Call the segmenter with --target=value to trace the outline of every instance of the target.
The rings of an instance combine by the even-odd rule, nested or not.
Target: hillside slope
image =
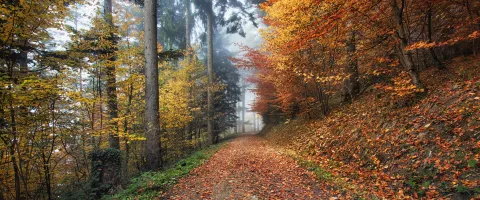
[[[313,121],[293,120],[264,130],[265,137],[273,143],[283,147],[294,156],[305,162],[312,163],[324,170],[319,175],[326,187],[330,188],[330,195],[341,198],[350,197],[401,199],[410,198],[440,198],[467,199],[479,197],[480,187],[480,57],[463,57],[450,61],[448,68],[444,71],[433,69],[423,72],[422,76],[429,91],[426,97],[400,104],[405,106],[399,106],[398,102],[392,101],[388,93],[373,88],[352,103],[334,110],[327,118]]]

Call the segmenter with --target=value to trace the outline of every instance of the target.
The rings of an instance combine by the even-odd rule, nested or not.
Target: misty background
[[[258,30],[265,27],[260,17],[261,13],[257,7],[253,5],[247,11],[255,14],[255,25],[250,21],[244,19],[241,23],[242,33],[228,33],[228,27],[216,25],[215,29],[214,44],[214,50],[224,58],[220,59],[226,61],[230,57],[241,57],[242,53],[239,46],[247,46],[253,48],[259,48],[263,40]],[[246,80],[254,73],[252,70],[239,69],[240,78],[238,85],[240,88],[245,87],[245,115],[242,119],[243,98],[241,93],[240,98],[240,102],[237,103],[237,124],[238,132],[242,132],[242,120],[244,117],[245,125],[245,132],[254,132],[254,122],[256,122],[256,130],[259,131],[264,125],[260,115],[251,111],[252,105],[255,101],[256,96],[253,90],[257,87]],[[65,24],[80,30],[88,30],[92,28],[91,20],[98,14],[103,11],[103,0],[92,0],[88,3],[80,5],[73,5],[71,12],[71,16],[65,20]],[[200,19],[196,19],[193,26],[191,38],[192,46],[198,48],[198,55],[206,62],[205,56],[206,52],[205,30],[205,26]],[[56,51],[66,50],[66,46],[69,41],[71,36],[67,31],[54,28],[47,29],[52,37],[50,41],[46,42],[50,49]],[[118,0],[113,3],[123,8],[138,6],[131,2]],[[227,7],[224,17],[226,19],[240,11],[238,9]],[[162,32],[165,28],[160,20],[158,25],[159,33],[159,42],[162,43]],[[179,49],[173,45],[162,44],[165,50]],[[159,1],[160,8],[156,10],[162,13],[162,5],[163,1]],[[221,11],[217,8],[213,10],[216,14]],[[194,13],[196,9],[192,3],[192,10]],[[248,4],[245,0],[240,0],[241,3]],[[114,10],[114,17],[119,12]],[[169,3],[175,3],[175,0],[170,0]],[[174,13],[182,16],[185,13]],[[143,19],[141,12],[139,18]],[[178,24],[179,27],[185,24]],[[234,132],[233,128],[229,131]]]

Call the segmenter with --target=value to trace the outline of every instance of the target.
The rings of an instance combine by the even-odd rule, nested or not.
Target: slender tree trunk
[[[43,163],[44,175],[46,188],[47,192],[48,200],[52,200],[51,180],[50,170],[49,166],[49,162],[46,158],[46,157],[44,153],[42,153]]]
[[[159,109],[159,94],[158,71],[157,40],[157,15],[156,10],[157,4],[157,0],[145,0],[144,13],[144,20],[145,32],[144,30],[145,38],[145,59],[146,103],[145,119],[146,123],[145,125],[146,129],[146,143],[144,151],[146,160],[145,167],[146,170],[156,170],[160,169],[162,165],[161,154]]]
[[[14,171],[15,185],[15,199],[18,200],[22,199],[21,196],[20,179],[20,172],[15,156],[15,152],[14,147],[13,145],[10,149],[11,157],[11,161],[13,164]]]
[[[186,35],[186,49],[192,48],[191,47],[191,4],[190,0],[184,0],[185,7],[185,11]]]
[[[115,121],[118,117],[118,104],[116,92],[116,70],[115,63],[116,59],[115,52],[115,47],[113,46],[107,50],[108,61],[106,65],[107,87],[107,101],[109,112],[109,119],[111,127],[109,131],[109,144],[110,148],[120,149],[120,145],[118,133],[118,123]],[[113,31],[114,28],[112,10],[112,0],[104,0],[104,15],[105,19],[109,26],[110,35],[110,39],[113,43],[113,45],[117,45],[116,44]]]
[[[191,48],[191,1],[189,0],[184,0],[185,12],[185,18],[186,30],[185,34],[186,48],[187,50]],[[193,135],[192,131],[193,121],[187,124],[185,128],[185,132],[187,139],[187,140],[191,141],[193,139]],[[189,91],[189,94],[193,97],[192,91]],[[190,148],[188,149],[192,149],[194,148]]]
[[[23,159],[22,160],[22,155],[23,155],[20,148],[21,148],[18,141],[17,140],[16,151],[18,162],[19,174],[22,182],[23,182],[25,192],[25,196],[31,198],[29,191],[28,179],[30,171],[29,170],[28,171],[30,162]],[[20,53],[20,57],[18,61],[18,62],[20,69],[20,74],[17,78],[18,80],[17,81],[29,75],[28,62],[28,51],[21,51]],[[18,113],[17,111],[18,116],[23,118],[27,117],[27,116],[29,112],[27,107],[23,105],[18,108]],[[29,46],[27,40],[23,41],[23,46],[25,47]],[[31,151],[32,146],[30,146],[30,151],[26,147],[25,152],[30,152],[30,157],[31,156],[32,150]],[[23,166],[23,163],[26,163],[26,167]],[[17,131],[14,132],[17,132],[17,136],[19,135]],[[16,138],[19,140],[21,137]],[[21,89],[25,91],[25,88]],[[21,82],[17,82],[17,84],[19,83]],[[13,98],[12,96],[12,100],[13,102]],[[13,73],[12,76],[14,76]],[[12,109],[14,109],[13,106]],[[23,147],[22,150],[24,150]],[[22,170],[23,168],[24,172]]]
[[[21,167],[22,160],[20,156],[19,140],[19,134],[17,124],[17,114],[19,113],[20,116],[26,114],[26,109],[24,106],[20,106],[17,113],[14,104],[13,90],[12,85],[19,84],[18,81],[21,77],[15,77],[14,68],[11,64],[8,70],[10,79],[11,85],[8,86],[9,93],[10,123],[9,125],[11,128],[12,139],[10,139],[10,156],[14,171],[15,191],[15,199],[18,200],[22,199],[21,192],[21,180],[23,180],[24,184],[26,183],[25,179],[22,176],[22,165]],[[23,76],[27,76],[28,70],[28,53],[25,51],[21,51],[19,59],[17,60],[20,70],[20,74]],[[25,192],[28,193],[28,189],[25,185]]]
[[[405,28],[403,20],[404,8],[406,3],[405,0],[401,0],[402,5],[401,9],[397,4],[397,0],[391,0],[391,4],[392,14],[395,21],[396,31],[397,36],[400,40],[399,44],[396,48],[396,53],[400,63],[407,71],[411,79],[411,81],[416,87],[420,89],[424,89],[419,77],[417,70],[413,64],[407,53],[405,49],[408,45],[408,37]]]
[[[128,118],[131,112],[131,107],[133,98],[133,94],[134,86],[132,81],[129,81],[128,97],[128,101],[126,110],[124,118],[124,122],[123,133],[128,133]],[[128,179],[128,174],[129,154],[130,152],[129,137],[124,137],[125,147],[125,158],[123,170],[123,177],[124,183],[127,183]],[[129,74],[131,78],[133,74],[133,70],[131,65],[129,65]],[[128,40],[127,41],[127,49],[130,49],[130,44]],[[127,26],[127,36],[129,36],[129,29]]]
[[[432,21],[433,9],[431,3],[428,3],[427,17],[428,35],[428,41],[429,43],[433,43],[433,38],[432,36],[433,32]],[[439,69],[444,69],[445,67],[437,55],[434,47],[430,47],[432,48],[428,48],[429,52],[431,55],[433,59],[435,66]]]
[[[253,118],[254,116],[253,123],[253,131],[256,132],[257,131],[256,122],[257,122],[256,119],[257,121],[256,117],[256,113],[253,113]]]
[[[127,133],[128,131],[128,118],[131,112],[131,108],[133,97],[133,91],[134,89],[133,84],[131,81],[129,84],[129,88],[128,101],[127,108],[124,121],[124,133]],[[128,178],[128,170],[129,158],[129,154],[130,148],[129,141],[128,137],[125,137],[124,142],[125,140],[125,156],[124,169],[123,175],[126,181]],[[132,70],[130,65],[129,73],[132,75]]]
[[[21,51],[19,55],[19,60],[18,60],[20,68],[20,73],[23,75],[27,75],[28,73],[28,52],[26,51]]]
[[[242,89],[241,93],[242,91],[242,100],[241,98],[242,104],[242,121],[241,125],[242,133],[245,133],[245,116],[246,102],[245,104],[246,98],[246,87],[247,87],[245,83],[244,82],[241,89]]]
[[[208,39],[208,52],[207,56],[208,60],[207,65],[208,81],[207,104],[207,116],[208,114],[207,123],[207,132],[209,141],[207,141],[211,144],[213,144],[215,139],[213,128],[213,90],[212,92],[213,86],[213,28],[214,20],[213,5],[211,1],[208,1],[207,10],[206,9],[207,17],[207,29]]]
[[[100,122],[99,126],[99,130],[103,130],[103,95],[101,81],[101,73],[102,75],[101,67],[99,71],[98,70],[97,84],[97,88],[99,100],[99,106],[98,104],[99,110],[99,120]],[[102,139],[101,135],[99,138],[98,136],[98,142],[97,146],[100,147],[101,145]]]
[[[93,98],[94,100],[92,104],[91,120],[90,123],[91,129],[94,133],[95,129],[95,120],[96,102],[97,96],[95,91],[96,85],[95,81],[95,77],[93,77],[92,80],[92,88]],[[95,150],[96,149],[98,148],[95,141],[95,137],[93,135],[91,138],[92,145],[94,146]]]
[[[239,106],[237,101],[236,106],[236,114],[237,118],[236,116],[235,122],[234,133],[237,134],[238,132],[238,121],[239,111],[238,113]]]
[[[354,31],[352,31],[350,37],[347,42],[347,64],[346,73],[349,77],[345,80],[344,87],[344,101],[353,100],[353,98],[357,96],[359,94],[360,90],[359,72],[358,69],[358,60],[356,56],[356,35]]]
[[[11,162],[12,162],[14,170],[15,188],[15,199],[18,200],[22,199],[21,196],[20,175],[20,170],[18,166],[15,154],[16,153],[15,149],[18,142],[17,132],[16,119],[15,111],[13,105],[13,99],[10,99],[10,110],[11,124],[10,124],[12,131],[13,138],[11,142],[10,151]],[[13,98],[12,95],[11,98]]]
[[[44,151],[42,151],[43,166],[44,170],[45,183],[47,192],[48,200],[52,200],[53,199],[51,177],[52,179],[51,172],[50,163],[52,155],[54,151],[55,146],[56,134],[56,127],[55,106],[55,102],[56,104],[55,98],[52,103],[52,107],[51,111],[52,115],[51,121],[52,119],[51,125],[52,123],[52,131],[51,133],[53,136],[51,143],[50,149],[48,150],[49,154],[50,155],[46,156]]]

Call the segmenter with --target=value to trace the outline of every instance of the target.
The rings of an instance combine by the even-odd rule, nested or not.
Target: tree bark
[[[242,103],[242,112],[241,110],[242,116],[242,120],[241,125],[242,133],[245,133],[245,116],[246,102],[245,104],[246,98],[246,87],[247,87],[245,83],[244,82],[241,89],[242,97],[241,99]]]
[[[431,3],[428,3],[427,19],[428,33],[428,39],[429,43],[433,43],[433,38],[432,36],[433,32],[432,21],[433,9]],[[437,55],[434,47],[430,47],[432,48],[428,48],[429,52],[431,55],[434,61],[435,66],[439,69],[444,69],[445,67]]]
[[[161,157],[160,129],[159,110],[159,94],[158,71],[157,42],[157,15],[156,10],[157,4],[156,0],[145,0],[144,13],[144,23],[145,31],[144,29],[145,49],[145,62],[146,100],[146,109],[145,113],[146,131],[146,143],[144,151],[146,161],[145,166],[145,170],[156,170],[160,169],[162,164]]]
[[[408,45],[408,38],[403,21],[403,11],[406,3],[405,0],[401,0],[402,4],[401,9],[397,4],[397,0],[391,0],[391,4],[392,14],[395,21],[396,34],[400,41],[396,49],[396,53],[400,63],[407,71],[411,79],[411,81],[416,87],[420,89],[424,89],[419,77],[417,70],[413,64],[407,53],[405,49]]]
[[[206,15],[207,13],[207,20],[208,48],[208,52],[207,56],[208,60],[207,65],[208,81],[207,104],[207,113],[208,117],[207,122],[207,132],[210,145],[211,144],[213,144],[215,139],[214,135],[213,126],[213,93],[212,89],[213,85],[213,26],[214,20],[213,5],[211,1],[208,1],[207,4]]]
[[[185,38],[186,46],[185,46],[187,50],[191,48],[191,1],[189,0],[184,0],[185,12],[185,27],[186,25]],[[185,128],[185,133],[188,140],[190,141],[193,139],[192,126],[193,121],[187,124]],[[192,94],[192,91],[189,91],[190,94]],[[190,148],[188,149],[192,149],[194,148]]]
[[[350,37],[347,42],[347,64],[346,73],[349,77],[345,80],[344,87],[344,101],[353,100],[353,98],[357,96],[359,94],[360,90],[359,74],[358,67],[358,60],[356,56],[356,35],[354,31],[352,31]]]
[[[134,86],[132,81],[129,81],[128,100],[128,101],[124,118],[124,124],[123,131],[124,133],[128,133],[128,126],[129,126],[128,122],[128,118],[131,113],[131,108],[133,97]],[[129,137],[124,137],[125,147],[125,158],[123,170],[123,180],[125,184],[126,182],[127,184],[129,175],[128,175],[129,155],[130,152]],[[129,75],[132,76],[133,74],[133,70],[131,65],[129,65]],[[127,41],[127,49],[130,49],[130,44],[128,40]],[[129,28],[126,29],[127,36],[129,36],[130,32],[129,33]]]
[[[256,127],[257,124],[256,113],[253,113],[253,118],[254,116],[253,123],[253,131],[256,132],[257,130],[257,125]]]
[[[125,115],[124,124],[124,133],[128,133],[128,118],[131,113],[131,108],[133,97],[133,91],[134,89],[133,82],[130,82],[129,85],[128,102]],[[125,140],[125,156],[124,169],[123,176],[126,181],[128,178],[128,170],[129,158],[130,148],[129,141],[129,137],[125,137],[124,142]],[[131,76],[132,74],[132,68],[133,67],[129,66],[129,72]],[[130,45],[128,44],[127,44],[128,46]]]
[[[185,8],[185,14],[186,32],[186,49],[192,48],[191,47],[191,4],[190,0],[184,0]]]
[[[22,199],[21,195],[20,176],[20,170],[18,166],[15,154],[16,153],[15,149],[17,148],[18,139],[18,135],[16,123],[16,118],[15,111],[13,105],[13,98],[14,97],[10,96],[10,110],[11,124],[10,124],[12,132],[13,139],[11,140],[10,153],[11,161],[13,165],[14,170],[15,188],[15,199],[18,200]],[[11,87],[8,88],[11,90]]]
[[[115,121],[118,117],[118,103],[116,91],[116,68],[115,63],[116,59],[115,52],[115,47],[113,46],[106,50],[108,58],[108,61],[106,65],[107,87],[107,102],[109,113],[109,119],[111,128],[109,131],[109,144],[110,148],[120,149],[120,143],[118,133],[118,123]],[[112,0],[104,0],[104,17],[109,26],[109,36],[111,41],[113,45],[117,45],[116,44],[113,31],[114,28],[112,10]]]
[[[237,119],[236,117],[235,122],[234,133],[237,134],[238,132],[238,120],[239,122],[238,117],[240,115],[239,112],[239,105],[237,101],[236,106],[236,113]]]

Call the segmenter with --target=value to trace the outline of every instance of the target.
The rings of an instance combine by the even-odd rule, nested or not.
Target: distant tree
[[[178,49],[183,48],[186,44],[186,16],[185,9],[188,2],[175,0],[163,0],[158,2],[157,10],[158,16],[157,15],[158,23],[158,32],[157,39],[164,48],[165,50]]]
[[[208,0],[195,0],[194,3],[199,7],[201,19],[203,20],[207,31],[206,39],[207,47],[207,71],[209,78],[211,84],[214,80],[215,69],[213,67],[214,52],[215,52],[213,43],[214,41],[214,35],[216,26],[219,25],[227,28],[227,33],[233,34],[237,33],[242,36],[246,34],[243,29],[244,22],[248,21],[252,22],[257,27],[253,13],[248,10],[249,6],[237,0],[221,0],[213,4],[213,2]],[[215,114],[213,102],[215,97],[212,91],[209,91],[207,95],[207,108],[208,112],[207,131],[210,136],[210,142],[214,143],[216,137],[214,132],[213,121]],[[241,11],[234,14],[227,19],[225,19],[226,12],[228,8],[233,9],[238,9]],[[219,13],[215,16],[214,8],[219,8]]]
[[[241,90],[238,85],[240,78],[239,70],[232,63],[229,58],[234,55],[226,48],[228,40],[221,36],[216,36],[214,44],[217,48],[214,54],[213,68],[215,73],[215,82],[223,86],[221,90],[215,92],[214,97],[214,126],[215,126],[214,130],[215,142],[218,142],[218,135],[230,128],[235,126],[237,118],[236,113],[236,105],[239,100]],[[221,35],[218,32],[217,35]]]

